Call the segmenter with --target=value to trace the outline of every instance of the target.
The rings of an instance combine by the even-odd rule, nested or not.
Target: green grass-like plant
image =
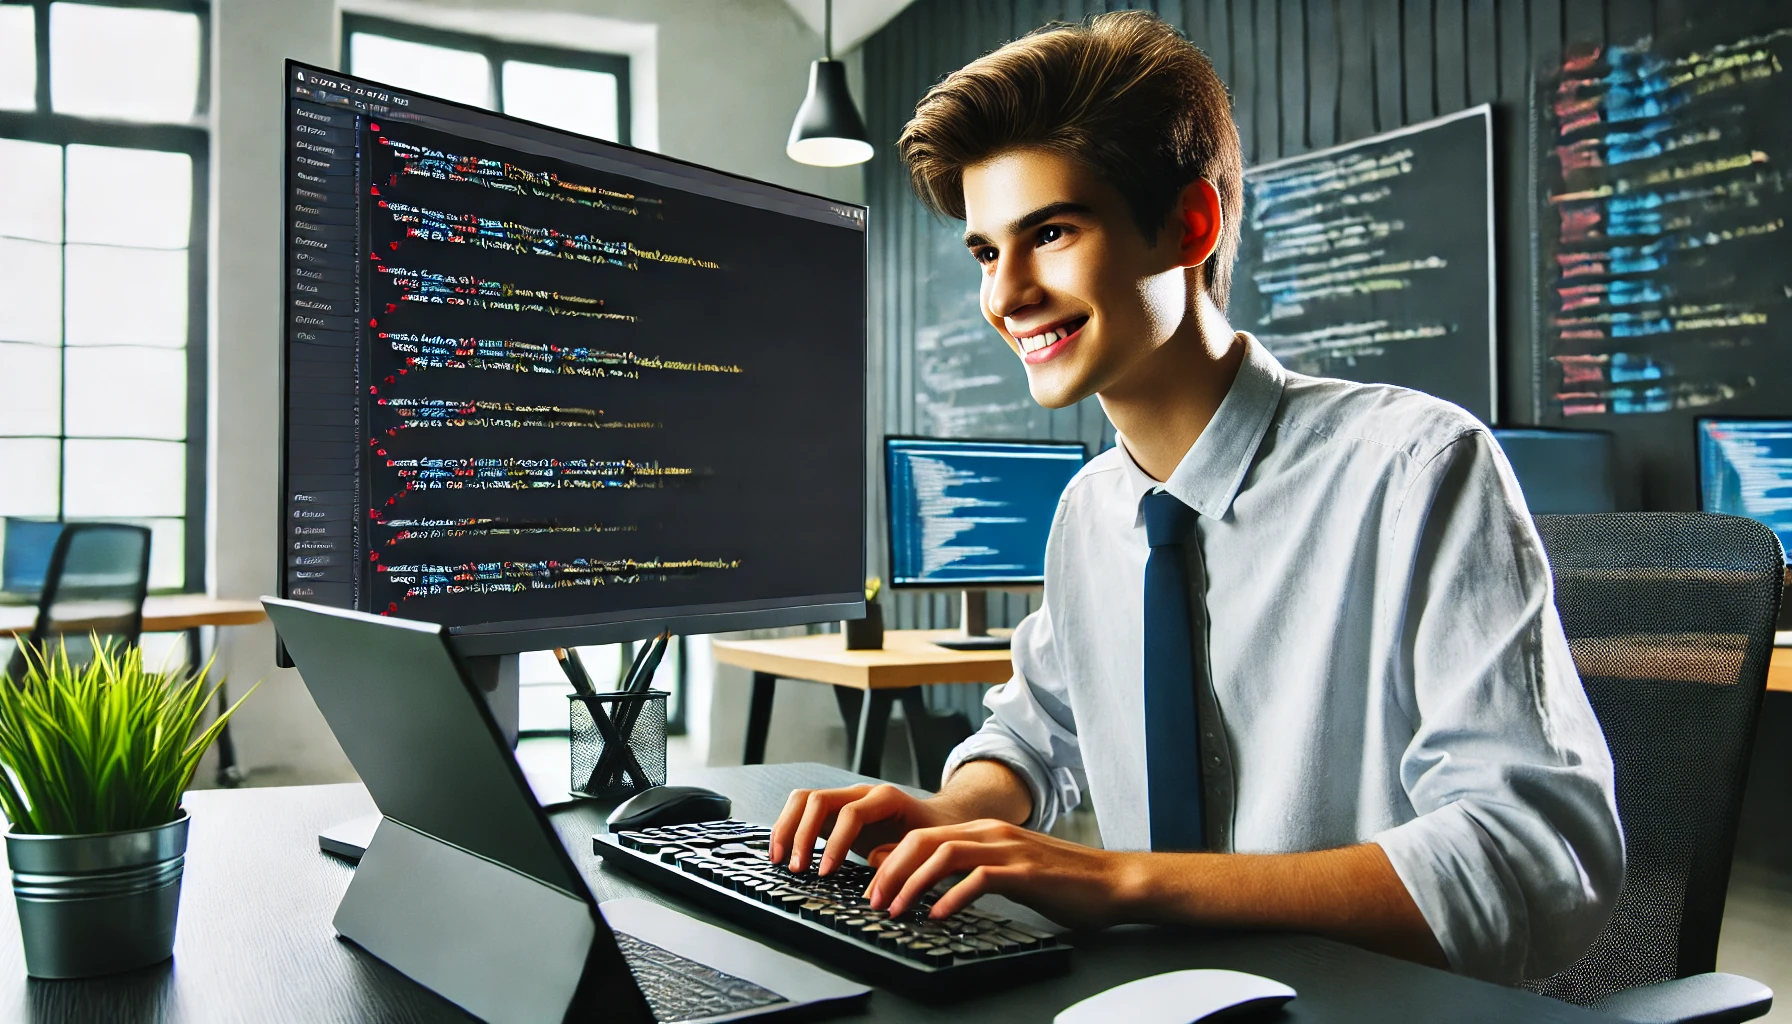
[[[211,662],[197,672],[146,670],[141,648],[116,646],[94,638],[95,656],[84,666],[72,663],[64,644],[45,657],[27,646],[23,678],[0,677],[0,807],[19,834],[87,835],[154,827],[177,819],[181,799],[203,754],[248,693],[195,736],[202,714],[222,683],[207,687]]]

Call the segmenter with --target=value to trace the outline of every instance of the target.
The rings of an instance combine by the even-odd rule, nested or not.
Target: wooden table
[[[183,802],[192,819],[173,960],[136,971],[81,981],[39,981],[26,978],[13,899],[0,894],[0,1020],[78,1023],[152,1020],[193,1024],[312,1022],[403,1024],[472,1021],[467,1014],[335,934],[330,921],[355,868],[317,850],[318,831],[375,809],[361,784],[191,792]],[[1451,1021],[1455,1024],[1610,1024],[1612,1018],[1521,990],[1480,982],[1307,935],[1129,927],[1077,936],[1069,972],[942,1003],[923,1002],[904,992],[879,988],[862,1016],[841,1019],[879,1024],[1038,1024],[1085,996],[1142,977],[1181,968],[1229,968],[1273,977],[1294,987],[1300,995],[1272,1019],[1282,1024]],[[868,781],[828,766],[792,764],[692,771],[671,781],[708,786],[732,797],[737,818],[772,822],[790,790]],[[550,819],[598,901],[630,896],[658,902],[739,933],[747,930],[603,865],[591,848],[609,805],[585,802],[551,811]],[[797,957],[802,952],[753,936]]]
[[[1766,689],[1770,691],[1792,692],[1792,648],[1784,647],[1777,647],[1772,651]]]
[[[714,641],[714,660],[754,671],[744,764],[762,764],[777,679],[781,677],[831,684],[847,727],[853,769],[865,775],[880,776],[884,741],[892,702],[901,699],[907,719],[920,783],[925,789],[937,789],[945,755],[971,731],[963,715],[935,716],[927,711],[919,687],[942,683],[1002,683],[1012,676],[1011,658],[1007,649],[963,651],[940,647],[933,641],[958,636],[957,630],[885,630],[882,650],[847,650],[843,633],[819,634],[766,640]]]
[[[183,632],[207,626],[253,625],[267,618],[260,601],[220,599],[201,594],[179,594],[147,597],[144,606],[143,631],[148,632]],[[0,606],[0,636],[19,636],[30,632],[36,617],[36,605]]]

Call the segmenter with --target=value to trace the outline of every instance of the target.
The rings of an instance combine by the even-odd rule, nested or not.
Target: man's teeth
[[[1032,336],[1017,339],[1024,353],[1029,354],[1044,348],[1068,336],[1071,331],[1066,328],[1060,328]]]

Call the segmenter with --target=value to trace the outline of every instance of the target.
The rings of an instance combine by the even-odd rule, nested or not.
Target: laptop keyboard
[[[656,1020],[662,1024],[698,1020],[746,1011],[786,1001],[780,995],[750,982],[724,973],[624,933],[616,932],[615,938]]]

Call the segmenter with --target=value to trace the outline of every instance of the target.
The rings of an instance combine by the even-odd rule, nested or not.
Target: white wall
[[[214,7],[210,356],[211,378],[209,591],[221,597],[252,598],[275,591],[279,561],[277,493],[280,326],[281,189],[283,144],[282,62],[288,58],[336,68],[340,14],[336,0],[218,0]],[[809,61],[821,55],[821,40],[780,0],[444,0],[445,20],[466,23],[496,9],[515,35],[551,31],[561,40],[587,37],[567,26],[602,34],[602,19],[656,26],[657,149],[669,155],[832,197],[862,202],[864,181],[860,169],[826,170],[795,164],[782,152],[791,121],[805,91]],[[233,728],[239,760],[258,783],[336,781],[354,776],[294,671],[274,669],[272,631],[265,627],[222,630],[219,662],[238,689],[265,677],[262,688],[239,713]],[[427,5],[388,1],[376,7],[386,17],[428,15]],[[618,32],[620,50],[638,44],[640,33]],[[860,98],[857,54],[846,57]],[[358,9],[375,9],[376,0],[354,0]]]

